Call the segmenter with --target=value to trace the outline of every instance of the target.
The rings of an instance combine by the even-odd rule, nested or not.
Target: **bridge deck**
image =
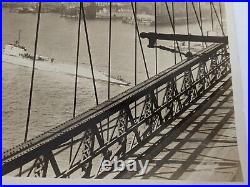
[[[106,176],[106,178],[142,179],[165,180],[163,179],[179,180],[223,182],[234,181],[241,181],[242,179],[237,147],[237,143],[235,130],[232,94],[232,90],[230,86],[221,96],[212,98],[213,102],[211,103],[204,104],[202,109],[191,115],[195,115],[200,112],[194,121],[190,122],[183,116],[177,120],[172,126],[160,133],[143,147],[128,157],[129,159],[150,160],[146,175],[140,176],[136,173],[130,172],[116,173],[112,173]],[[179,125],[179,129],[175,134],[171,134],[171,130],[173,127]],[[189,116],[190,119],[195,116]]]

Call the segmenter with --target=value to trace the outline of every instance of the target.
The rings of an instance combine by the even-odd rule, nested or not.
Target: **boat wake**
[[[42,61],[36,61],[36,65],[35,68],[39,70],[48,71],[57,73],[61,73],[73,76],[75,76],[75,67],[71,65],[67,64],[61,64],[48,62]],[[3,62],[13,64],[30,68],[32,68],[32,62],[30,59],[20,58],[22,57],[11,56],[3,54]],[[79,66],[78,71],[78,77],[90,79],[92,79],[92,75],[90,67],[85,67]],[[103,73],[99,71],[94,71],[95,79],[98,81],[103,81],[108,82],[108,76]],[[123,86],[127,86],[130,84],[129,83],[122,80],[119,80],[114,78],[110,78],[110,83],[115,84]]]

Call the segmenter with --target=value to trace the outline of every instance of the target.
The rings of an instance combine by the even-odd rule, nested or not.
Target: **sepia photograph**
[[[227,10],[224,2],[4,2],[2,6],[2,176],[21,178],[58,178],[100,181],[100,179],[115,181],[126,179],[146,181],[190,181],[196,183],[243,183],[243,176],[236,131],[235,114],[232,83],[232,69],[230,57],[232,50],[229,46]]]

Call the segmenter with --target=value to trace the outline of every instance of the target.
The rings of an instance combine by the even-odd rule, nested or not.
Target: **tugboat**
[[[18,40],[16,40],[14,44],[9,44],[5,45],[3,52],[4,55],[16,57],[21,57],[27,59],[33,60],[33,58],[35,57],[28,53],[26,47],[20,45],[20,40],[21,30],[19,30],[19,35]],[[54,58],[52,58],[36,55],[36,60],[41,61],[45,61],[49,62],[54,63]]]

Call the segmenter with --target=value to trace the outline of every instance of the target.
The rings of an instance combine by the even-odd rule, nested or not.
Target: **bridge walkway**
[[[187,180],[200,182],[204,181],[219,182],[228,182],[232,181],[237,182],[242,181],[241,169],[237,147],[237,143],[234,120],[232,89],[231,86],[223,89],[221,93],[212,94],[215,90],[211,90],[204,98],[200,100],[194,105],[190,109],[167,128],[165,129],[147,143],[141,148],[132,154],[128,155],[127,159],[149,160],[149,164],[145,175],[141,176],[136,172],[109,173],[105,178],[141,179],[164,180]],[[201,106],[197,109],[194,108],[203,102]]]

